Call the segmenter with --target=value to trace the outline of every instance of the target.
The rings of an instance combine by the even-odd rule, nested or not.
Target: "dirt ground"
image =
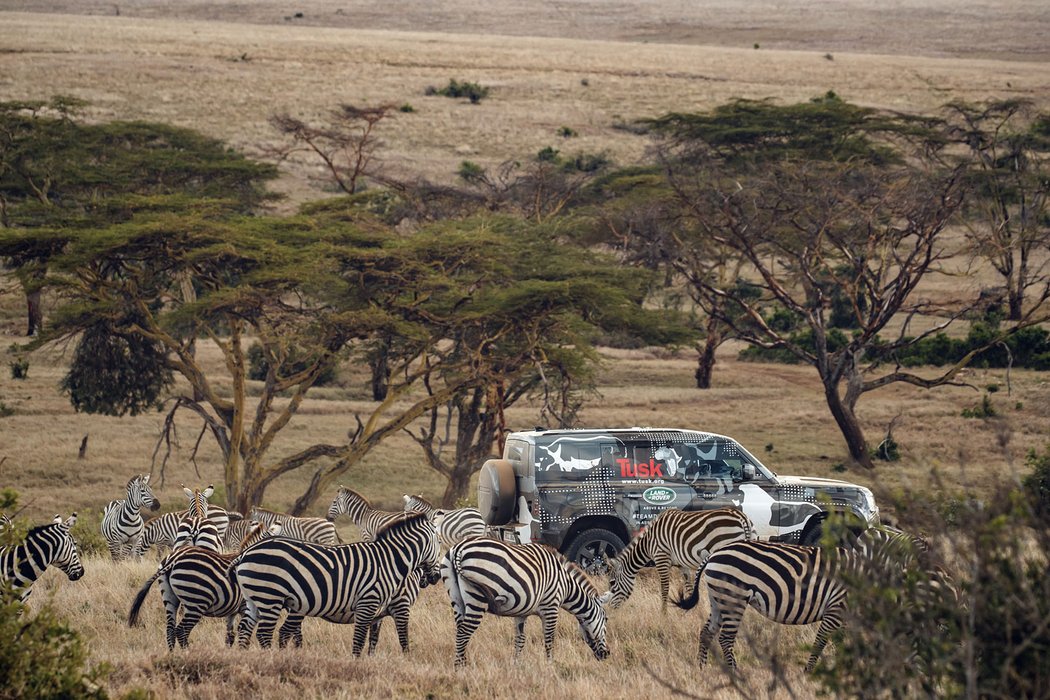
[[[283,111],[316,123],[341,103],[411,108],[383,125],[378,156],[389,176],[451,182],[464,159],[490,167],[553,147],[567,155],[601,153],[620,166],[644,160],[650,142],[623,126],[672,111],[702,111],[737,98],[801,102],[831,90],[856,104],[913,112],[933,112],[948,102],[1022,97],[1050,107],[1050,17],[1037,2],[880,2],[877,12],[856,0],[801,3],[731,0],[707,3],[643,0],[559,3],[452,0],[440,3],[319,0],[196,3],[153,0],[52,2],[0,1],[0,100],[45,99],[61,93],[89,101],[88,120],[143,119],[193,128],[258,157],[278,138],[267,118]],[[288,197],[282,209],[332,193],[317,162],[303,158],[286,163],[278,189]],[[446,85],[450,79],[476,81],[492,89],[481,105],[425,94],[428,87]]]
[[[444,0],[276,0],[189,2],[183,0],[2,0],[0,10],[34,11],[150,18],[169,18],[248,23],[469,34],[550,37],[610,41],[670,43],[750,48],[756,43],[766,49],[1042,60],[1050,58],[1050,15],[1044,0],[810,0],[802,3],[771,0]]]

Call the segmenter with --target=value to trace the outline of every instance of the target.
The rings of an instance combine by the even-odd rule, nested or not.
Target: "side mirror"
[[[743,464],[743,480],[748,481],[753,480],[755,476],[755,469],[754,465],[747,463]]]

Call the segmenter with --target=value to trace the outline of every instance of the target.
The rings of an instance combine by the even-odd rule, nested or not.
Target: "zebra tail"
[[[694,608],[699,601],[699,590],[702,574],[706,566],[706,562],[699,567],[695,575],[691,593],[686,597],[680,597],[673,601],[676,606],[684,610],[690,610]]]
[[[130,628],[138,625],[139,612],[144,601],[147,596],[150,589],[155,581],[164,573],[169,569],[166,565],[162,565],[154,575],[149,578],[137,593],[129,612],[127,624]]]

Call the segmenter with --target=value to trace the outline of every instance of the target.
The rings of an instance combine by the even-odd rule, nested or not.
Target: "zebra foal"
[[[289,621],[300,625],[302,617],[311,616],[342,624],[354,623],[353,656],[359,657],[372,624],[405,591],[406,579],[420,574],[426,584],[436,583],[440,575],[438,569],[439,550],[434,526],[421,514],[413,514],[380,531],[375,541],[332,546],[281,538],[267,540],[247,549],[235,560],[233,571],[247,607],[238,632],[239,646],[246,648],[255,632],[261,647],[269,648],[280,612],[287,609]],[[295,636],[295,626],[283,637]],[[402,613],[407,627],[406,608]]]
[[[333,521],[341,514],[347,514],[362,533],[362,537],[365,542],[370,542],[375,540],[378,531],[405,517],[405,513],[401,511],[384,511],[372,508],[369,502],[365,497],[353,490],[345,487],[340,487],[335,498],[331,504],[327,514],[327,521]]]
[[[470,507],[451,510],[439,509],[420,495],[413,495],[405,494],[403,498],[405,512],[422,512],[430,518],[436,527],[440,544],[447,549],[457,542],[468,537],[483,536],[487,535],[487,526],[480,512],[475,508]]]
[[[467,539],[452,546],[442,560],[441,571],[452,606],[456,625],[455,666],[460,667],[466,663],[466,648],[486,612],[516,618],[515,654],[520,656],[525,640],[524,624],[527,616],[536,615],[541,618],[546,656],[552,660],[554,638],[559,610],[563,608],[576,617],[582,635],[597,659],[602,660],[609,656],[606,641],[606,614],[597,590],[580,568],[553,549],[541,544],[510,544],[491,539]]]
[[[141,536],[144,523],[140,513],[140,509],[147,508],[152,511],[160,510],[160,502],[155,496],[149,484],[150,474],[141,474],[131,478],[126,485],[126,499],[112,501],[104,508],[101,524],[101,532],[106,541],[113,561],[126,559],[138,551],[138,541]]]
[[[755,539],[754,527],[747,515],[737,509],[721,509],[706,511],[685,511],[670,509],[664,511],[633,539],[619,556],[610,562],[610,590],[604,598],[612,608],[618,608],[632,593],[637,575],[641,568],[655,565],[658,569],[661,597],[661,610],[666,613],[671,567],[676,566],[695,571],[704,564],[713,552],[732,542]]]
[[[0,547],[0,584],[9,585],[21,590],[20,601],[24,603],[30,597],[32,584],[42,575],[48,566],[53,565],[63,571],[72,582],[79,579],[85,574],[77,546],[70,531],[78,516],[74,513],[64,522],[57,514],[51,524],[31,528],[22,544]],[[11,525],[9,519],[5,524],[5,529]]]

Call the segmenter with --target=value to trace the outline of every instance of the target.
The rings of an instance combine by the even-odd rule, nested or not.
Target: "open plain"
[[[902,1],[893,3],[647,0],[538,2],[326,0],[195,3],[166,0],[24,2],[0,0],[0,100],[43,99],[59,94],[82,98],[87,119],[145,119],[193,128],[256,155],[277,138],[266,120],[277,112],[311,119],[342,103],[412,105],[383,127],[380,160],[391,173],[450,182],[463,159],[490,166],[553,146],[565,152],[602,152],[620,165],[644,159],[649,142],[624,126],[671,111],[699,111],[739,97],[792,103],[833,91],[852,103],[916,113],[931,112],[948,101],[1024,97],[1050,108],[1050,18],[1042,1]],[[188,651],[166,652],[159,595],[151,593],[142,629],[124,625],[133,594],[154,569],[153,561],[117,565],[93,553],[79,583],[49,571],[32,597],[36,606],[49,599],[87,638],[92,660],[110,665],[107,687],[115,696],[141,686],[161,698],[300,697],[662,697],[680,689],[699,697],[815,696],[816,690],[800,671],[814,629],[782,628],[749,614],[738,650],[748,675],[739,691],[716,664],[698,674],[694,654],[704,610],[660,615],[654,579],[610,617],[610,660],[595,662],[563,615],[552,665],[543,660],[538,622],[532,619],[525,657],[513,663],[511,621],[487,618],[471,647],[471,665],[459,674],[452,669],[453,625],[443,590],[425,590],[412,615],[413,651],[401,657],[389,622],[376,657],[352,660],[349,629],[308,620],[303,650],[243,652],[223,649],[221,622],[202,622]],[[778,473],[846,478],[888,493],[975,489],[1020,478],[1026,451],[1043,447],[1050,431],[1050,378],[1039,372],[972,369],[964,379],[971,385],[928,391],[897,385],[864,396],[858,408],[870,441],[878,441],[892,419],[903,459],[868,472],[847,466],[845,449],[811,368],[739,362],[736,344],[723,347],[711,391],[693,390],[694,351],[607,350],[597,396],[581,412],[585,425],[680,426],[733,435]],[[17,489],[25,516],[42,523],[55,513],[81,512],[80,531],[96,538],[100,510],[135,472],[162,471],[153,458],[162,414],[119,419],[75,414],[58,387],[71,347],[36,351],[24,381],[0,370],[0,399],[13,413],[0,419],[0,486]],[[370,402],[362,375],[344,367],[336,386],[315,390],[275,451],[277,457],[313,443],[340,440]],[[402,435],[377,447],[345,483],[392,508],[405,491],[439,496],[443,484],[425,468],[413,441]],[[186,419],[158,490],[166,510],[181,502],[180,483],[201,485],[222,480],[217,450],[205,440],[195,462],[189,459],[200,426]],[[275,188],[287,196],[279,210],[326,196],[316,165],[300,160],[287,163]],[[0,348],[20,341],[22,302],[13,278],[0,279]],[[491,96],[478,105],[424,94],[454,78],[492,86]],[[292,473],[269,488],[266,507],[287,508],[309,477]],[[986,420],[961,417],[992,384],[998,417]],[[507,417],[512,430],[533,426],[537,406],[518,405]],[[761,649],[777,648],[784,675],[773,675]],[[205,345],[200,351],[217,365],[220,354]],[[563,126],[579,134],[570,140],[558,135]],[[76,455],[85,435],[89,445],[82,460]],[[357,534],[343,522],[344,539]]]

